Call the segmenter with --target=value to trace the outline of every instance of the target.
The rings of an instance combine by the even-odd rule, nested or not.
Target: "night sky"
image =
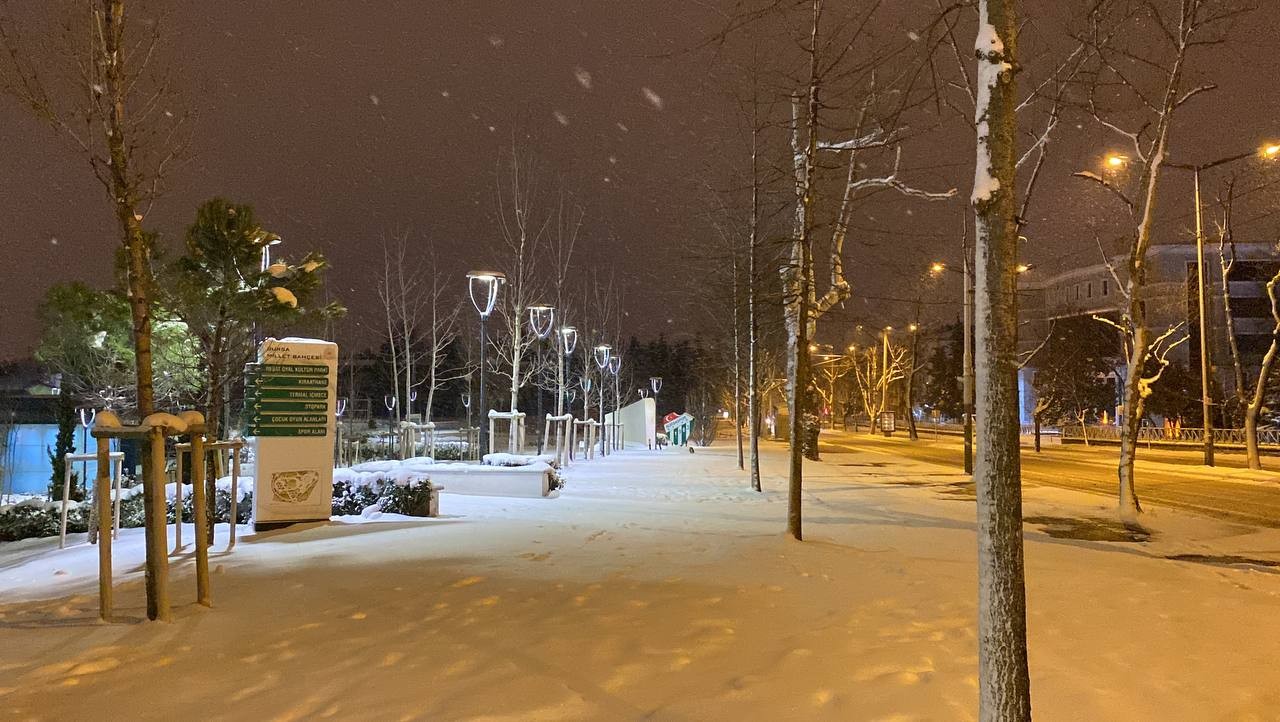
[[[470,266],[490,265],[495,247],[495,170],[501,148],[517,133],[540,154],[545,188],[562,183],[577,194],[588,210],[579,259],[581,273],[605,277],[613,267],[624,291],[624,334],[690,331],[686,287],[698,275],[692,248],[708,231],[696,217],[707,206],[706,169],[725,166],[733,105],[717,89],[731,70],[704,51],[689,51],[722,22],[707,5],[674,0],[518,2],[227,2],[174,4],[165,36],[169,62],[199,120],[191,159],[174,173],[146,225],[177,245],[199,202],[217,194],[254,205],[263,224],[285,238],[284,253],[320,250],[332,260],[331,289],[352,311],[345,333],[365,344],[373,340],[378,314],[373,287],[380,263],[378,239],[399,232],[433,240],[443,264],[459,275]],[[118,234],[101,189],[71,147],[6,98],[0,106],[0,232],[6,259],[1,268],[0,358],[25,357],[36,340],[35,306],[50,283],[71,280],[106,282]],[[1256,12],[1231,45],[1217,48],[1203,75],[1222,86],[1183,117],[1174,137],[1186,154],[1214,158],[1280,135],[1280,17]],[[895,299],[903,277],[933,258],[957,258],[960,200],[943,204],[867,203],[859,214],[848,254],[856,292],[843,317],[893,321],[910,313]],[[1069,172],[1086,166],[1113,138],[1092,125],[1064,131],[1028,231],[1027,259],[1047,267],[1067,251],[1090,247],[1108,216],[1091,208]],[[956,186],[967,199],[972,170],[973,139],[961,125],[917,135],[904,147],[904,167],[931,188]],[[882,32],[903,35],[924,21],[905,10],[883,22]],[[1175,234],[1186,225],[1190,207],[1171,210],[1165,227]],[[1189,207],[1184,180],[1173,179],[1167,193]]]

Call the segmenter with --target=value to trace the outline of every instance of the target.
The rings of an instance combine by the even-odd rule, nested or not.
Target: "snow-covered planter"
[[[374,511],[424,517],[438,516],[438,491],[429,478],[425,468],[434,466],[432,460],[425,456],[400,462],[394,461],[370,462],[347,469],[334,469],[333,515],[356,515]]]
[[[512,467],[528,466],[539,463],[554,464],[554,455],[549,454],[535,455],[528,455],[504,453],[491,453],[483,456],[481,463],[489,466]]]
[[[351,469],[336,469],[334,475],[333,516],[368,515],[372,511],[422,517],[438,516],[438,489],[432,485],[423,468],[433,464],[431,459],[419,458],[398,462],[370,462]],[[26,538],[52,536],[59,534],[61,504],[41,496],[30,496],[0,507],[0,541],[14,541]],[[121,528],[143,527],[145,514],[143,487],[139,484],[121,490],[120,523]],[[250,523],[253,504],[253,478],[242,474],[238,481],[237,524]],[[216,480],[214,523],[227,523],[230,514],[231,480],[229,476]],[[68,506],[68,533],[87,532],[91,502],[76,502]],[[190,524],[194,521],[192,485],[184,484],[181,509],[183,521]],[[167,524],[174,524],[177,489],[174,484],[166,484]]]
[[[551,464],[539,457],[522,457],[526,459],[536,459],[529,463],[516,464],[517,455],[493,454],[485,457],[495,463],[435,463],[431,475],[435,482],[442,485],[446,493],[491,496],[520,497],[546,497],[564,484],[560,474]]]

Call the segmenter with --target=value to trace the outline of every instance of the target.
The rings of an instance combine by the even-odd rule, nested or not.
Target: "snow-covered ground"
[[[0,708],[22,719],[751,719],[964,720],[976,717],[975,576],[972,494],[955,470],[864,453],[832,454],[811,467],[805,499],[807,542],[784,537],[783,450],[766,445],[766,493],[752,493],[726,445],[697,450],[633,451],[573,466],[558,499],[445,496],[439,519],[380,518],[377,523],[335,523],[255,535],[244,530],[234,553],[222,554],[223,528],[212,560],[214,609],[196,608],[189,559],[174,562],[175,622],[144,623],[139,530],[122,530],[116,565],[121,623],[97,624],[93,549],[84,544],[59,552],[55,539],[0,544]],[[1279,533],[1162,511],[1148,514],[1149,542],[1089,540],[1142,536],[1112,523],[1100,497],[1040,487],[1028,490],[1028,572],[1033,698],[1037,720],[1274,720],[1280,707],[1280,621]]]

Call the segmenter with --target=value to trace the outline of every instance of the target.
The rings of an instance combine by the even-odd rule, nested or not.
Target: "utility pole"
[[[1199,341],[1202,401],[1203,443],[1204,466],[1215,466],[1212,409],[1209,378],[1212,366],[1209,356],[1209,347],[1207,339],[1207,326],[1204,247],[1200,177],[1200,168],[1196,167],[1193,172],[1194,178],[1195,224],[1197,264],[1197,277],[1199,328]]]

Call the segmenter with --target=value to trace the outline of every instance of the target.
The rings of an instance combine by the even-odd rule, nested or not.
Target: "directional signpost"
[[[246,366],[245,410],[248,421],[247,434],[255,439],[255,527],[261,529],[304,521],[327,520],[331,513],[333,436],[335,432],[336,372],[337,346],[331,342],[289,338],[281,340],[269,339],[259,347],[259,361]]]

